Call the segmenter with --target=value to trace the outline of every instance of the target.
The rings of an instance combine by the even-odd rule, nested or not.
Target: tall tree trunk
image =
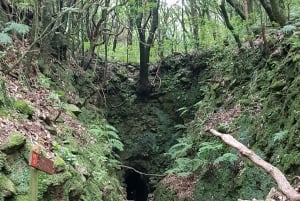
[[[265,0],[259,0],[262,6],[266,12],[271,22],[276,22],[276,18],[273,13],[272,10],[271,5]]]
[[[286,18],[285,13],[281,7],[280,8],[280,4],[279,0],[270,0],[270,2],[273,14],[275,18],[277,23],[281,26],[284,26],[286,23]]]
[[[246,16],[243,10],[242,11],[242,6],[240,5],[238,1],[234,0],[226,0],[235,10],[238,15],[244,20],[246,20]]]
[[[196,50],[198,50],[200,46],[199,39],[199,25],[198,18],[200,17],[198,12],[197,7],[196,0],[190,0],[191,10],[191,20],[193,36],[193,42],[194,40],[193,44]]]
[[[219,7],[220,7],[220,11],[224,19],[226,27],[231,31],[237,44],[238,44],[238,47],[241,47],[241,42],[239,38],[238,34],[235,33],[234,28],[231,24],[226,10],[225,4],[225,0],[222,0],[222,1]]]
[[[149,80],[148,74],[149,66],[150,48],[154,41],[154,35],[158,26],[158,17],[159,1],[161,0],[156,0],[156,5],[152,7],[150,12],[144,22],[143,19],[145,13],[139,13],[139,15],[136,20],[136,23],[139,35],[140,58],[140,65],[139,80],[137,84],[137,93],[139,97],[144,98],[148,96],[151,91],[151,86]],[[151,23],[150,28],[148,32],[148,37],[146,40],[146,28],[148,24],[149,20],[151,20]]]
[[[186,33],[187,31],[186,30],[184,18],[184,7],[185,3],[184,5],[184,0],[182,0],[181,15],[181,22],[183,33],[183,41],[185,53],[187,54],[188,50],[187,52],[188,47],[187,46]],[[175,23],[174,26],[176,26]]]

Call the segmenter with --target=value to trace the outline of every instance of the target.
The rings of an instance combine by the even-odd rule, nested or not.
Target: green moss
[[[238,196],[233,190],[234,188],[233,180],[234,176],[234,172],[232,170],[229,166],[227,166],[217,169],[213,169],[209,171],[197,182],[194,195],[194,200],[205,200],[224,201],[228,201],[237,200]]]
[[[21,113],[28,116],[28,117],[32,117],[34,113],[34,109],[25,101],[21,100],[16,100],[14,103],[14,108]]]
[[[0,197],[9,197],[15,194],[16,194],[16,190],[14,185],[12,181],[3,174],[0,173]]]
[[[30,199],[28,195],[17,195],[17,197],[16,195],[12,201],[29,201]]]
[[[60,156],[56,156],[55,161],[54,159],[55,170],[56,172],[60,172],[64,171],[66,167],[66,163],[65,162]]]
[[[22,157],[15,159],[13,164],[11,166],[11,173],[9,176],[9,177],[16,187],[16,190],[18,194],[24,194],[28,193],[29,189],[29,183],[30,179],[29,174],[29,168],[28,163],[26,163]]]
[[[99,187],[99,184],[92,179],[89,179],[86,184],[86,189],[85,187],[84,192],[82,196],[82,200],[93,201],[103,201],[103,193]]]
[[[165,186],[161,184],[156,188],[156,189],[154,193],[155,197],[154,195],[154,200],[157,201],[182,201],[182,199],[180,199],[175,191],[169,189]]]
[[[69,180],[75,176],[76,175],[72,175],[72,173],[68,171],[67,171],[60,173],[51,175],[45,174],[47,173],[39,172],[38,184],[39,182],[38,191],[38,200],[41,201],[48,200],[52,200],[47,198],[52,197],[54,196],[50,194],[54,188],[56,192],[58,190],[61,195],[64,191],[64,184]]]
[[[4,144],[0,146],[0,151],[2,151],[6,153],[12,153],[17,150],[24,146],[26,142],[26,140],[25,136],[17,132],[14,132],[9,136],[8,141]]]
[[[255,166],[250,166],[252,167],[247,167],[241,170],[239,176],[234,179],[235,187],[238,191],[239,198],[245,199],[246,200],[255,198],[258,199],[264,199],[272,187],[276,186],[272,179],[266,172],[259,168]]]

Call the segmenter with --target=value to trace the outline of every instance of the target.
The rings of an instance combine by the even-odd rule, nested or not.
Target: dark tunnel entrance
[[[147,201],[148,197],[149,190],[148,187],[148,178],[144,175],[138,173],[132,170],[127,170],[124,177],[126,186],[127,196],[127,200],[142,201]]]

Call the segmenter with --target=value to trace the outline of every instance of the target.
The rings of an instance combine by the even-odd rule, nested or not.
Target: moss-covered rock
[[[4,197],[5,198],[13,196],[15,193],[16,195],[16,190],[14,185],[12,181],[7,177],[4,174],[0,173],[0,199],[2,196],[2,198]]]
[[[80,107],[79,109],[76,105],[72,104],[64,104],[64,109],[65,109],[67,113],[76,115],[77,117],[81,112]]]
[[[34,109],[25,101],[21,100],[16,100],[14,103],[14,108],[21,113],[28,116],[30,118],[32,117],[34,113]]]
[[[26,142],[26,138],[21,134],[17,132],[13,132],[9,137],[7,142],[0,146],[0,151],[3,151],[5,153],[12,153],[24,146]]]
[[[65,171],[66,167],[66,163],[60,156],[56,156],[54,162],[55,170],[56,172],[60,172]]]

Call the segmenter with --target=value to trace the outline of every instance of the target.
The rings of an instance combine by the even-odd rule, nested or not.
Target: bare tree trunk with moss
[[[271,22],[275,22],[279,24],[280,26],[284,26],[286,23],[286,18],[284,10],[280,7],[280,3],[279,0],[270,0],[270,2],[269,2],[265,0],[260,0],[261,5],[262,5],[266,12]]]
[[[284,10],[280,7],[280,3],[279,0],[270,0],[270,2],[273,14],[275,18],[277,23],[281,26],[284,26],[286,23],[286,18]]]
[[[195,49],[198,50],[200,46],[199,37],[199,22],[198,18],[200,17],[200,13],[199,13],[197,8],[197,4],[196,0],[189,0],[190,2],[190,13],[191,27],[193,35],[193,44]]]
[[[235,33],[234,27],[231,25],[228,14],[227,15],[227,11],[225,5],[225,0],[222,0],[220,6],[219,4],[221,15],[222,15],[226,26],[232,33],[236,42],[238,45],[238,47],[241,47],[241,42],[239,37],[237,33]]]
[[[234,0],[226,0],[235,10],[238,15],[243,19],[241,20],[246,20],[246,15],[242,8],[242,7],[238,1]]]
[[[158,26],[158,12],[160,0],[156,0],[148,2],[142,2],[138,0],[136,2],[137,9],[136,12],[137,17],[136,20],[136,25],[139,37],[140,60],[140,66],[139,79],[137,85],[137,93],[139,97],[144,98],[148,96],[151,91],[151,87],[150,82],[148,76],[149,65],[150,53],[151,46],[154,41],[154,35]],[[150,26],[148,33],[147,32],[147,27]],[[148,3],[153,3],[152,5],[148,5]],[[148,36],[146,39],[146,32]],[[147,9],[149,11],[147,14]]]

